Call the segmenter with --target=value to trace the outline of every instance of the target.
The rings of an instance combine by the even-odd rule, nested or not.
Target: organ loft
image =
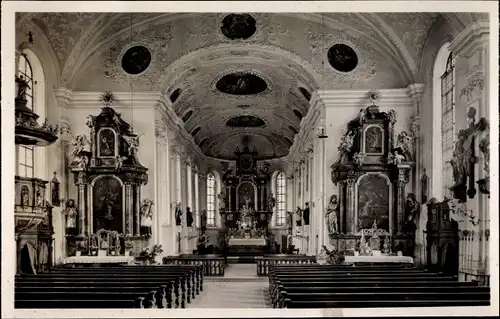
[[[460,12],[342,12],[338,10],[299,13],[233,12],[170,12],[166,9],[145,10],[134,3],[132,12],[70,12],[26,12],[17,9],[12,30],[15,40],[9,64],[15,72],[2,75],[15,84],[15,90],[1,95],[14,106],[14,127],[15,145],[11,153],[14,162],[1,173],[13,175],[14,237],[5,239],[15,247],[14,308],[19,309],[84,308],[378,308],[491,306],[490,278],[498,268],[490,261],[491,229],[497,203],[491,198],[490,174],[498,173],[489,148],[491,130],[490,93],[496,88],[488,61],[495,53],[490,48],[490,25],[498,19],[487,2]]]

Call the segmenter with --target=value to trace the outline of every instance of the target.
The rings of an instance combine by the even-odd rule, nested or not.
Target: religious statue
[[[399,153],[399,150],[394,150],[394,154],[390,156],[390,158],[391,162],[395,165],[401,165],[405,160],[405,156]]]
[[[289,211],[287,211],[286,220],[286,226],[290,228],[294,226],[292,224],[293,220],[293,212]]]
[[[176,204],[175,212],[176,224],[177,226],[181,226],[182,224],[182,215],[181,204],[180,202]]]
[[[276,205],[276,199],[273,194],[272,192],[269,198],[268,205],[268,211],[270,211],[274,212],[274,208]]]
[[[67,199],[65,207],[63,213],[66,217],[66,221],[65,226],[67,235],[76,235],[77,231],[77,224],[78,212],[75,203],[76,202],[72,199]]]
[[[225,194],[221,191],[218,195],[219,207],[219,211],[225,211],[226,209],[226,201]]]
[[[20,196],[21,198],[21,205],[23,208],[26,207],[30,206],[29,203],[29,190],[27,186],[23,185],[21,188]]]
[[[85,153],[88,151],[87,149],[90,144],[90,143],[85,135],[81,134],[77,135],[72,143],[73,147],[72,155],[73,159],[73,162],[76,163],[77,167],[79,168],[86,169],[87,166],[89,161],[88,157]]]
[[[116,156],[116,161],[115,168],[116,170],[120,170],[122,168],[124,159],[126,159],[126,157]]]
[[[413,140],[411,136],[403,130],[402,132],[398,134],[396,147],[401,149],[403,157],[407,160],[405,161],[411,161],[412,159],[413,147]]]
[[[96,117],[92,115],[88,115],[87,118],[87,120],[86,125],[90,128],[92,129],[95,125],[96,119]]]
[[[353,130],[349,130],[351,131],[346,132],[342,137],[341,143],[337,150],[341,152],[341,154],[339,160],[341,163],[350,151],[354,143],[354,139],[356,132]]]
[[[201,223],[200,228],[202,233],[204,233],[206,230],[208,217],[207,216],[207,211],[204,209],[201,214]]]
[[[305,204],[305,207],[303,211],[303,215],[304,225],[309,225],[310,213],[309,203],[307,201]]]
[[[41,188],[37,186],[36,191],[35,198],[36,206],[39,207],[43,207],[43,197],[42,193]]]
[[[26,93],[27,89],[30,89],[30,87],[27,81],[25,80],[23,75],[20,75],[18,78],[17,75],[15,81],[17,85],[17,95],[16,99],[26,101]]]
[[[329,234],[335,234],[339,232],[338,222],[339,212],[338,210],[339,206],[337,195],[333,195],[330,197],[330,201],[327,208],[326,217],[327,226]]]
[[[140,231],[141,235],[151,236],[152,220],[152,206],[154,203],[153,201],[148,199],[144,199],[141,206],[140,211],[140,225],[141,229]]]
[[[187,227],[192,227],[193,221],[194,221],[193,217],[193,213],[191,211],[190,207],[187,207],[186,210],[186,217]]]
[[[135,155],[137,153],[139,145],[139,140],[140,136],[134,135],[128,135],[130,136],[124,135],[123,138],[124,138],[128,145],[128,152],[129,156]]]
[[[249,207],[250,207],[250,202],[251,200],[249,195],[248,194],[247,192],[244,197],[245,203],[246,206]]]
[[[296,222],[296,226],[302,226],[302,209],[298,206],[297,205],[296,214],[297,215]]]

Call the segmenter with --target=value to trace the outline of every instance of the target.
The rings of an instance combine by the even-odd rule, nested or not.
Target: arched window
[[[453,184],[453,172],[452,167],[449,162],[452,158],[455,140],[455,101],[454,96],[455,92],[454,71],[454,62],[452,53],[450,53],[447,59],[445,72],[441,76],[441,140],[443,183],[443,193],[446,197],[451,198],[451,194],[449,189]]]
[[[16,173],[18,176],[31,178],[35,177],[34,174],[35,160],[34,151],[34,147],[19,145],[17,148],[17,171]],[[34,103],[33,101],[34,91],[33,70],[29,60],[28,59],[25,54],[21,54],[19,58],[17,73],[18,77],[23,77],[27,81],[28,87],[26,91],[27,107],[34,111]]]
[[[449,162],[452,156],[455,139],[455,91],[454,68],[454,59],[452,54],[449,49],[449,43],[445,43],[438,52],[434,63],[433,74],[433,89],[432,138],[432,154],[431,191],[432,197],[439,199],[451,196],[449,188],[453,183],[452,168]]]
[[[211,173],[210,172],[207,176],[207,226],[215,226],[215,209],[216,185],[215,176]]]
[[[276,225],[281,226],[285,225],[286,219],[286,178],[284,173],[280,172],[276,178],[276,206],[277,210]]]

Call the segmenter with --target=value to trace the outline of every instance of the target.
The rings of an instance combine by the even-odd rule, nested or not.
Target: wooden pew
[[[50,272],[37,275],[30,275],[16,276],[16,307],[25,307],[34,308],[38,306],[45,308],[58,307],[65,303],[94,308],[98,306],[119,308],[126,307],[185,307],[185,301],[189,302],[202,288],[203,268],[198,266],[169,266],[151,267],[121,266],[119,267],[54,269]],[[139,293],[146,296],[138,298]],[[181,285],[183,282],[187,287]],[[95,298],[96,294],[100,298]],[[175,298],[175,303],[171,300]]]

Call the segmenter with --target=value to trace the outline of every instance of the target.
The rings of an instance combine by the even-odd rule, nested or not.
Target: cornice
[[[149,108],[154,109],[161,95],[159,92],[113,92],[115,100],[111,106],[113,108]],[[73,97],[72,102],[67,108],[80,108],[84,107],[88,108],[91,107],[101,108],[102,106],[100,99],[102,92],[90,91],[73,91]]]
[[[319,90],[321,91],[314,92],[311,100],[311,104],[318,103],[314,100],[321,100],[324,104],[326,108],[353,106],[360,108],[366,107],[370,104],[370,100],[367,98],[368,90]],[[399,89],[382,89],[378,90],[380,98],[376,103],[381,107],[406,107],[412,104],[412,102],[407,92],[407,88],[401,88]]]
[[[482,46],[489,43],[489,39],[490,29],[489,22],[483,21],[478,21],[468,27],[460,33],[450,45],[450,51],[456,55],[466,57],[464,58],[469,58],[474,52],[476,50]]]

